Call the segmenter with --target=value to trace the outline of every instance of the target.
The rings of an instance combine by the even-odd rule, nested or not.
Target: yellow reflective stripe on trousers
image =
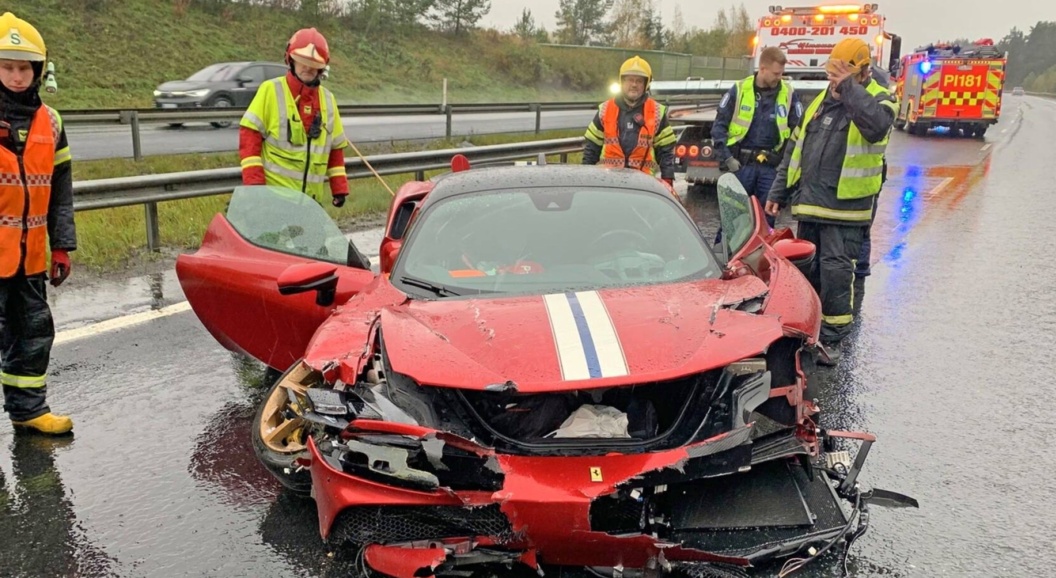
[[[5,386],[15,387],[23,389],[30,389],[41,388],[46,385],[46,375],[38,376],[24,376],[5,373],[0,373],[0,383]]]
[[[329,178],[333,178],[339,176],[347,176],[346,170],[344,166],[337,167],[332,167],[327,170],[326,175]]]
[[[828,316],[822,316],[823,321],[829,325],[836,326],[840,326],[850,324],[853,320],[853,314],[846,314],[848,315]]]
[[[250,156],[241,160],[241,166],[243,169],[253,167],[262,167],[263,165],[261,156]]]
[[[814,205],[793,204],[792,209],[793,216],[800,215],[811,216],[826,219],[844,221],[869,221],[872,217],[872,209],[856,210],[840,210]]]

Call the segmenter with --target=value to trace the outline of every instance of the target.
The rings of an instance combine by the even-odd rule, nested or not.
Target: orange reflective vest
[[[619,121],[620,109],[614,98],[602,104],[601,118],[604,129],[604,142],[599,164],[607,168],[631,168],[640,170],[650,175],[655,175],[659,168],[654,155],[654,141],[659,121],[657,101],[648,97],[643,106],[643,123],[636,146],[629,155],[625,155],[620,142],[620,133]]]
[[[24,274],[31,275],[42,273],[46,270],[47,254],[47,217],[51,191],[51,180],[54,166],[57,126],[53,121],[46,106],[41,106],[36,113],[25,141],[26,145],[22,157],[18,156],[4,147],[0,147],[0,278],[8,278],[17,275],[21,266],[24,262]]]

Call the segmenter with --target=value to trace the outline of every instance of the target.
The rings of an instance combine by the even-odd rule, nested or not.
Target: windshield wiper
[[[443,285],[437,284],[410,276],[403,276],[399,278],[399,282],[408,285],[427,290],[439,296],[459,296],[459,293]]]

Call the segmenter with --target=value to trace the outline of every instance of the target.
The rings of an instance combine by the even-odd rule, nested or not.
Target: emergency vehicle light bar
[[[769,12],[774,15],[786,14],[793,15],[811,15],[819,13],[828,14],[874,14],[878,8],[878,4],[865,4],[863,5],[826,5],[799,7],[768,6]]]

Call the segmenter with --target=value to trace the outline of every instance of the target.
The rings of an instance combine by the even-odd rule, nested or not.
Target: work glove
[[[347,197],[347,193],[343,194],[337,194],[333,196],[332,205],[339,208],[343,206]]]
[[[67,250],[57,249],[52,251],[50,274],[50,284],[55,287],[59,286],[70,274],[72,267],[70,259]]]
[[[724,164],[726,168],[729,172],[737,172],[741,167],[740,163],[735,157],[731,157],[726,160]]]

